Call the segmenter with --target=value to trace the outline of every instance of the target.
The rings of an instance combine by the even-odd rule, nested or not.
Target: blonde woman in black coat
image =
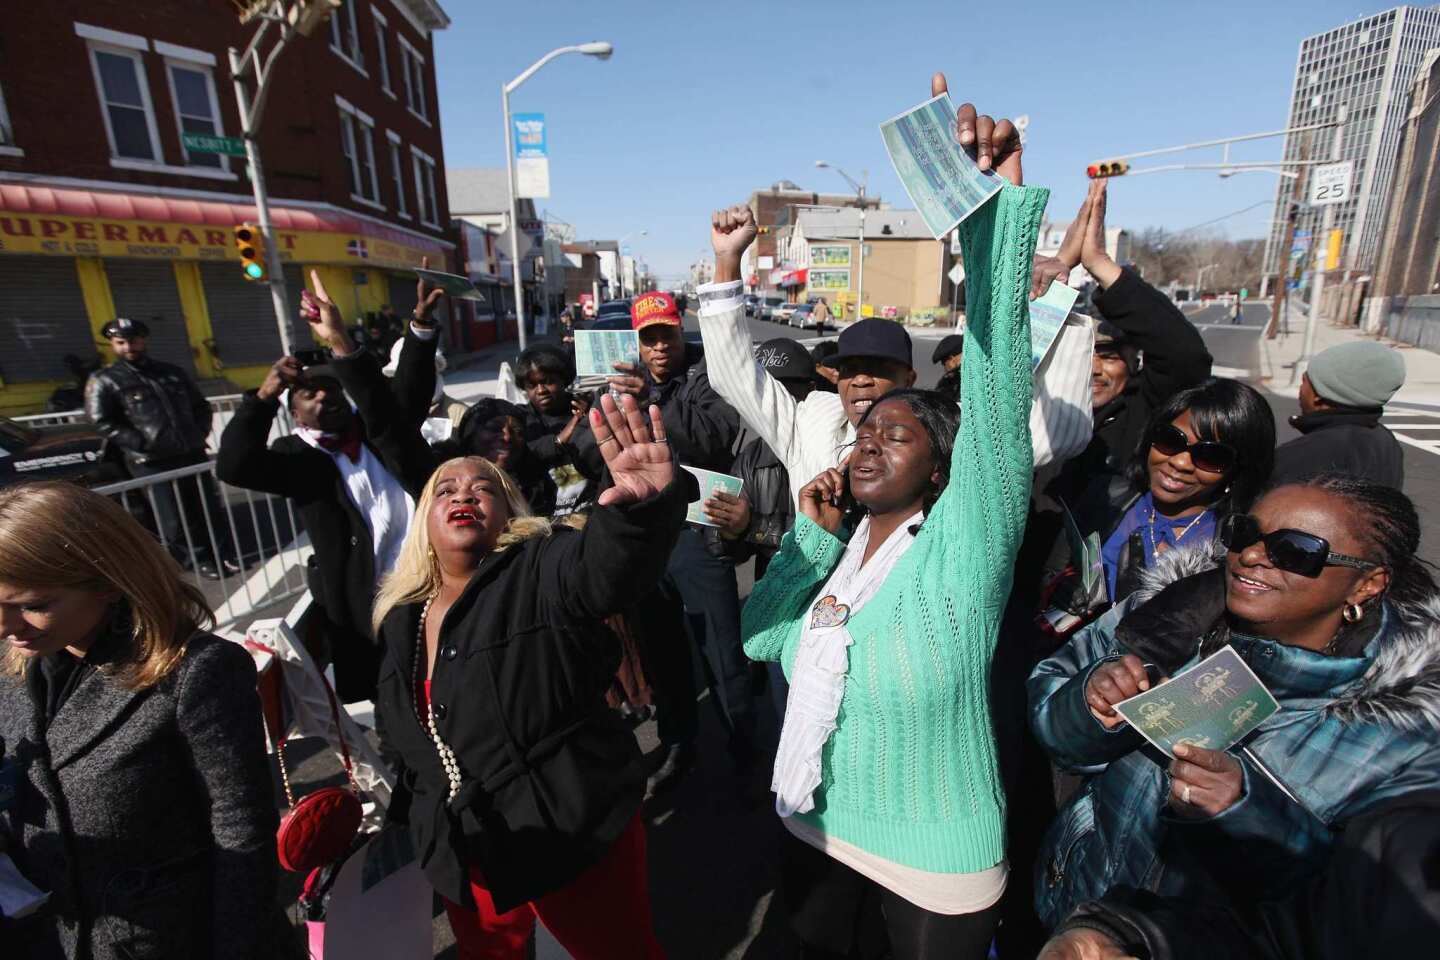
[[[106,497],[64,483],[34,483],[0,492],[0,730],[7,763],[17,766],[19,792],[8,810],[0,811],[0,838],[24,875],[51,898],[37,913],[19,921],[0,920],[0,955],[30,960],[164,958],[270,958],[286,952],[272,939],[282,918],[275,905],[277,815],[264,743],[253,663],[241,647],[202,631],[213,620],[202,595],[182,581],[174,561],[123,509]]]

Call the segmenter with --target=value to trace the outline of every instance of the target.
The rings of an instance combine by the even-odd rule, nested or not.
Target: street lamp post
[[[859,203],[859,242],[857,254],[858,264],[856,320],[862,319],[863,304],[865,247],[866,184],[868,180],[868,172],[862,170],[863,181],[858,182],[840,168],[822,160],[817,160],[814,165],[818,168],[828,168],[836,170],[856,192]]]
[[[618,299],[624,299],[625,295],[624,268],[624,251],[627,241],[636,236],[643,237],[648,236],[648,230],[631,231],[617,242],[617,275],[620,295]]]
[[[595,41],[554,49],[538,60],[514,79],[502,86],[502,103],[506,150],[507,184],[509,204],[509,226],[511,241],[512,275],[519,347],[524,350],[527,344],[521,263],[519,251],[517,203],[510,107],[510,95],[541,68],[555,58],[568,53],[578,53],[604,60],[613,54],[613,46],[610,42]]]

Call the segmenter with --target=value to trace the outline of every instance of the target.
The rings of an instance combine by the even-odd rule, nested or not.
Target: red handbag
[[[322,677],[329,700],[349,785],[345,787],[324,787],[305,796],[297,803],[293,795],[283,752],[289,737],[282,737],[276,751],[289,811],[282,819],[277,834],[277,852],[280,865],[291,872],[307,873],[340,857],[348,851],[358,831],[362,818],[362,808],[346,742],[340,726],[337,703],[328,683]]]

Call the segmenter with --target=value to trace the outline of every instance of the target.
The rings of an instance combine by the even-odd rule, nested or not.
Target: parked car
[[[813,320],[814,303],[807,302],[803,304],[797,304],[791,312],[786,324],[798,327],[802,330],[814,325]]]
[[[745,316],[750,317],[755,316],[761,299],[758,295],[752,294],[746,294],[743,299]]]
[[[631,299],[621,299],[603,302],[598,308],[595,317],[587,320],[583,320],[577,324],[577,329],[629,329],[631,317]],[[602,321],[618,321],[623,319],[623,326],[609,324],[601,326]]]
[[[590,330],[627,330],[632,329],[632,321],[630,316],[627,312],[624,316],[615,314],[598,318],[583,328]]]
[[[774,312],[786,303],[783,297],[775,296],[765,296],[757,303],[755,314],[760,320],[775,322]]]
[[[771,316],[773,322],[789,325],[791,316],[798,305],[794,303],[783,303],[775,308]]]
[[[7,418],[0,418],[0,488],[27,480],[68,480],[87,486],[96,486],[127,479],[123,468],[116,458],[109,455],[107,441],[87,422],[34,429]]]

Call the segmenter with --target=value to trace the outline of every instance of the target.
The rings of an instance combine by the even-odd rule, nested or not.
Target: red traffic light
[[[1091,179],[1121,176],[1129,172],[1129,163],[1122,160],[1114,160],[1095,163],[1087,166],[1087,174]]]

